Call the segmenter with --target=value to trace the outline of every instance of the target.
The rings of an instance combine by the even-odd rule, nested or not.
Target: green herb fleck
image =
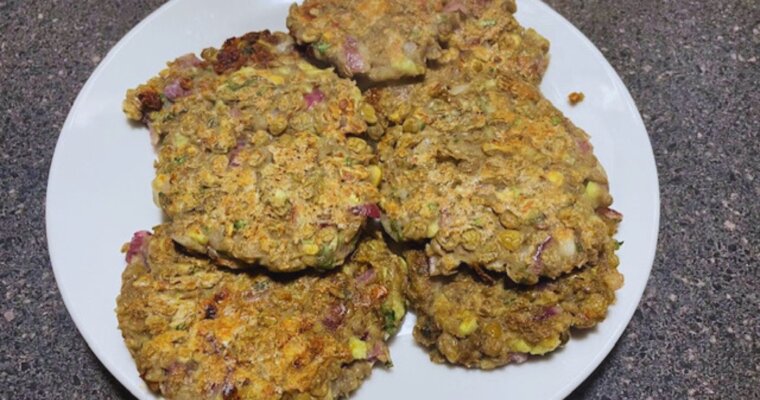
[[[561,118],[558,116],[553,116],[551,119],[551,121],[552,125],[556,126],[561,123]]]
[[[264,280],[260,281],[258,281],[254,283],[253,287],[255,291],[262,291],[266,290],[269,286],[269,282]]]
[[[382,216],[381,223],[385,231],[394,241],[399,242],[403,241],[402,229],[399,223],[395,220],[391,220],[386,216]]]
[[[384,318],[384,330],[387,332],[393,332],[396,327],[396,316],[394,310],[390,308],[382,307],[382,311]]]
[[[186,160],[186,156],[179,156],[174,158],[174,162],[177,164],[183,164]]]
[[[585,252],[584,251],[584,247],[582,243],[580,242],[576,242],[575,244],[576,252],[581,253]]]
[[[624,241],[616,241],[616,248],[614,249],[619,250],[621,248],[624,243]]]
[[[312,45],[314,49],[322,55],[324,55],[329,48],[330,48],[330,44],[320,41]]]
[[[232,80],[227,80],[226,84],[229,89],[233,91],[237,91],[244,87],[250,86],[252,84],[256,81],[256,78],[250,78],[252,79],[248,79],[241,83],[238,83]]]
[[[492,19],[486,19],[481,21],[480,20],[479,25],[482,27],[490,27],[495,25],[496,23],[496,21]]]
[[[238,220],[234,222],[233,226],[235,230],[239,230],[242,229],[248,225],[247,221],[243,220]]]
[[[326,269],[334,267],[335,262],[335,255],[333,250],[328,243],[327,245],[323,245],[317,257],[317,267]]]

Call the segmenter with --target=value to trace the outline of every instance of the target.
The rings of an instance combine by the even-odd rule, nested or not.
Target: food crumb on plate
[[[581,102],[585,99],[585,94],[582,92],[573,92],[568,95],[568,100],[572,106],[576,105]]]

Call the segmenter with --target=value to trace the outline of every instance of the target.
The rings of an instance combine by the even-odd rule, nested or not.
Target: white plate
[[[52,162],[47,191],[47,230],[49,250],[58,286],[68,310],[86,342],[112,374],[140,399],[154,398],[140,378],[118,330],[114,311],[124,260],[119,248],[137,230],[148,229],[160,222],[161,214],[150,198],[154,155],[146,130],[128,124],[120,109],[125,91],[155,75],[168,59],[222,43],[225,38],[252,30],[283,29],[290,0],[263,1],[231,0],[222,3],[203,0],[175,0],[166,4],[139,24],[113,48],[83,87],[63,127]],[[378,369],[353,398],[360,399],[386,399],[423,398],[450,399],[477,398],[553,399],[565,397],[597,367],[614,345],[633,314],[648,279],[654,257],[659,223],[659,190],[653,154],[644,125],[632,99],[618,76],[591,42],[562,17],[538,0],[519,0],[518,18],[524,25],[533,27],[551,41],[551,64],[542,86],[543,92],[577,124],[591,134],[596,153],[609,174],[616,208],[625,215],[618,237],[626,242],[619,253],[626,282],[607,318],[596,330],[573,338],[564,348],[551,356],[489,372],[473,371],[432,364],[423,350],[414,344],[411,333],[414,317],[409,316],[391,348],[395,367],[389,371]],[[575,108],[567,105],[566,94],[581,90],[587,99]]]

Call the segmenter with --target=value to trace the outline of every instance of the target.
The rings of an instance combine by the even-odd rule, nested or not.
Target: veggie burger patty
[[[587,135],[568,120],[542,95],[537,87],[514,75],[503,75],[493,78],[466,71],[471,65],[465,64],[459,74],[470,77],[462,87],[443,81],[426,83],[427,106],[415,109],[387,130],[378,147],[384,176],[381,188],[381,207],[385,213],[383,224],[390,235],[397,241],[426,240],[431,272],[435,274],[452,274],[463,263],[471,267],[505,272],[513,281],[534,285],[542,276],[554,278],[599,258],[601,251],[608,242],[621,215],[608,208],[611,203],[606,175],[593,153]]]
[[[292,5],[286,24],[299,44],[309,45],[311,54],[318,59],[329,62],[336,67],[341,75],[347,77],[364,77],[374,82],[379,82],[424,75],[427,61],[439,58],[443,53],[441,44],[460,21],[460,14],[441,0],[425,1],[383,0],[349,1],[341,0],[305,0],[302,5]]]
[[[215,266],[207,258],[186,254],[172,242],[167,225],[154,227],[154,233],[138,232],[125,248],[128,262],[117,304],[119,326],[142,377],[153,391],[173,399],[330,399],[341,397],[354,390],[369,376],[373,363],[390,363],[386,341],[399,327],[405,312],[402,290],[406,274],[404,261],[390,252],[381,240],[371,238],[361,242],[349,261],[341,269],[322,275],[311,273],[271,276],[264,272],[235,271]]]
[[[566,342],[571,328],[591,328],[604,319],[608,308],[615,300],[615,291],[622,286],[623,276],[617,271],[618,259],[610,249],[597,265],[590,265],[554,280],[546,280],[536,286],[518,286],[503,277],[484,272],[480,275],[470,271],[463,271],[453,276],[441,277],[430,277],[426,256],[421,251],[406,254],[410,271],[409,299],[418,317],[413,337],[431,351],[431,359],[436,362],[448,362],[473,368],[492,369],[506,364],[523,362],[531,355],[542,355],[553,351]]]
[[[156,77],[128,92],[123,106],[127,117],[148,124],[158,149],[157,174],[153,184],[155,200],[170,219],[168,230],[174,239],[190,250],[208,254],[218,262],[234,268],[257,264],[274,271],[294,271],[312,267],[326,269],[341,265],[352,249],[367,217],[377,217],[378,186],[381,173],[372,150],[364,140],[349,135],[362,133],[374,116],[373,108],[365,103],[353,82],[339,78],[333,72],[313,67],[295,51],[292,39],[286,34],[263,31],[227,40],[222,49],[204,49],[201,59],[189,54],[174,61]]]

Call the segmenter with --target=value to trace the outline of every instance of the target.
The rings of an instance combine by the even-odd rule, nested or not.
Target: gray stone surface
[[[756,0],[711,1],[685,0],[600,1],[551,0],[547,1],[585,33],[602,50],[628,86],[643,115],[655,150],[662,192],[662,220],[657,258],[647,290],[632,322],[611,354],[590,378],[574,392],[572,398],[615,399],[721,398],[760,399],[760,299],[760,256],[760,154],[760,3]],[[47,174],[57,136],[75,96],[101,58],[133,26],[162,2],[157,0],[143,1],[90,0],[83,1],[0,0],[0,267],[0,399],[87,399],[130,398],[88,349],[68,315],[58,294],[47,254],[44,221],[44,204]]]

